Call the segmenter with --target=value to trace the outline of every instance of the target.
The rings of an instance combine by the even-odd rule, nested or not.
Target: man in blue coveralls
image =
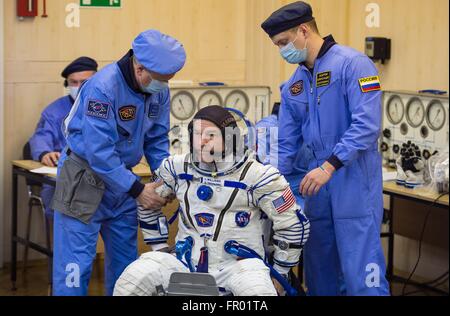
[[[336,44],[332,36],[321,39],[309,4],[299,1],[283,7],[272,14],[261,26],[278,48],[286,62],[300,65],[282,89],[282,103],[280,112],[279,147],[278,167],[282,174],[290,174],[298,151],[304,143],[312,150],[313,158],[309,165],[309,171],[300,185],[300,193],[306,197],[305,211],[311,222],[311,235],[304,252],[306,283],[310,295],[389,295],[388,284],[385,277],[385,261],[380,239],[383,206],[382,193],[382,165],[377,143],[381,127],[381,89],[377,69],[368,57],[353,49]]]
[[[86,295],[99,231],[105,243],[105,286],[107,295],[111,295],[116,281],[126,267],[137,258],[137,203],[148,209],[162,208],[168,201],[156,195],[155,190],[159,183],[142,184],[139,179],[131,170],[145,156],[152,170],[156,170],[164,158],[169,157],[169,143],[168,138],[170,111],[170,98],[168,82],[185,65],[186,55],[183,45],[175,39],[156,30],[149,30],[140,34],[133,42],[132,49],[119,61],[107,66],[84,84],[74,105],[64,125],[68,146],[61,156],[58,167],[58,178],[53,203],[55,214],[54,232],[55,236],[53,281],[55,295]]]
[[[60,75],[65,79],[64,86],[69,89],[69,95],[60,98],[55,101],[46,107],[42,113],[40,120],[33,135],[29,141],[32,156],[33,160],[39,161],[44,165],[50,167],[56,167],[62,150],[66,145],[66,141],[62,129],[62,123],[70,111],[78,93],[79,88],[83,82],[93,76],[97,70],[98,66],[97,62],[93,59],[88,57],[80,57],[69,64]],[[53,211],[50,207],[50,203],[54,192],[54,187],[49,185],[43,185],[41,192],[41,196],[45,209],[47,218],[51,220],[53,217]]]

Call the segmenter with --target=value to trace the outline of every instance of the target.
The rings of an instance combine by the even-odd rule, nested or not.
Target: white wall
[[[3,113],[4,99],[4,56],[3,52],[4,28],[4,0],[0,0],[0,179],[3,179],[4,175],[3,169],[4,167],[4,117]],[[3,226],[4,216],[3,199],[4,189],[2,185],[0,185],[0,201],[2,201],[0,204],[0,249],[3,249],[4,236],[3,235]],[[0,268],[4,267],[3,266],[3,251],[0,251]]]

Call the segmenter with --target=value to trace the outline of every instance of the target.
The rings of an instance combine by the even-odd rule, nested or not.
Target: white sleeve
[[[169,231],[169,226],[166,218],[161,209],[145,209],[141,207],[138,207],[138,214],[139,224],[142,231],[145,243],[151,246],[152,250],[156,251],[166,247],[168,247],[167,242]],[[173,165],[173,160],[170,156],[162,162],[160,168],[154,172],[157,177],[156,181],[160,180],[164,182],[162,185],[156,189],[156,193],[165,198],[174,193],[174,190],[176,182],[176,174],[171,172]]]
[[[253,187],[253,196],[254,202],[269,218],[273,223],[274,237],[273,236],[275,250],[274,259],[274,267],[279,273],[284,274],[288,273],[290,269],[298,264],[302,249],[309,236],[309,230],[310,224],[301,208],[297,203],[294,195],[285,179],[278,170],[270,166],[266,166],[266,170]]]

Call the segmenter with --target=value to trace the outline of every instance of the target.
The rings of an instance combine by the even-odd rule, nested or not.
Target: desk
[[[409,189],[399,185],[398,186],[394,180],[389,182],[384,182],[383,187],[383,193],[390,197],[390,205],[389,210],[385,210],[389,216],[389,232],[380,234],[382,238],[388,238],[388,255],[387,276],[390,281],[394,279],[402,279],[394,275],[394,238],[395,234],[394,229],[394,219],[395,203],[396,199],[408,200],[418,204],[424,207],[428,207],[433,206],[442,209],[448,210],[449,206],[449,194],[442,196],[437,193],[431,192],[427,189],[423,188]],[[414,284],[414,281],[409,283]]]
[[[44,166],[40,163],[35,161],[17,160],[12,162],[12,220],[11,235],[12,233],[11,241],[12,245],[11,250],[11,275],[12,289],[16,291],[17,269],[17,244],[19,243],[24,245],[28,244],[30,248],[51,258],[53,256],[52,252],[41,246],[35,243],[26,241],[26,240],[18,235],[18,176],[22,176],[26,179],[32,180],[43,184],[47,184],[52,186],[56,185],[56,175],[46,175],[33,173],[30,171]],[[141,163],[132,169],[134,173],[145,180],[151,176],[150,168],[145,163]]]

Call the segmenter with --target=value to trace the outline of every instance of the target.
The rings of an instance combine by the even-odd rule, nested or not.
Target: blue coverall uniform
[[[73,153],[87,161],[92,169],[105,182],[105,190],[101,204],[88,224],[55,211],[54,232],[54,263],[53,278],[55,295],[86,295],[96,249],[99,231],[105,244],[105,286],[107,295],[112,295],[116,280],[127,266],[137,258],[137,233],[138,225],[136,200],[130,193],[140,180],[131,170],[145,156],[152,170],[156,170],[165,157],[169,157],[169,142],[168,137],[170,113],[170,94],[168,89],[152,95],[141,93],[134,77],[131,57],[132,49],[123,59],[104,68],[82,86],[79,95],[67,120],[67,145]],[[67,153],[64,151],[59,162],[59,171],[67,157]],[[78,276],[79,271],[79,285],[72,278]]]
[[[338,168],[330,181],[314,196],[306,198],[305,211],[311,222],[311,235],[304,252],[306,282],[310,295],[389,295],[388,284],[385,277],[385,261],[380,239],[380,234],[383,210],[382,187],[382,164],[377,142],[381,127],[381,94],[377,69],[369,58],[353,49],[337,45],[330,35],[325,41],[312,70],[301,64],[283,88],[279,119],[282,123],[279,132],[279,170],[286,175],[291,174],[299,149],[304,143],[312,150],[313,158],[308,166],[310,171],[328,161]]]

